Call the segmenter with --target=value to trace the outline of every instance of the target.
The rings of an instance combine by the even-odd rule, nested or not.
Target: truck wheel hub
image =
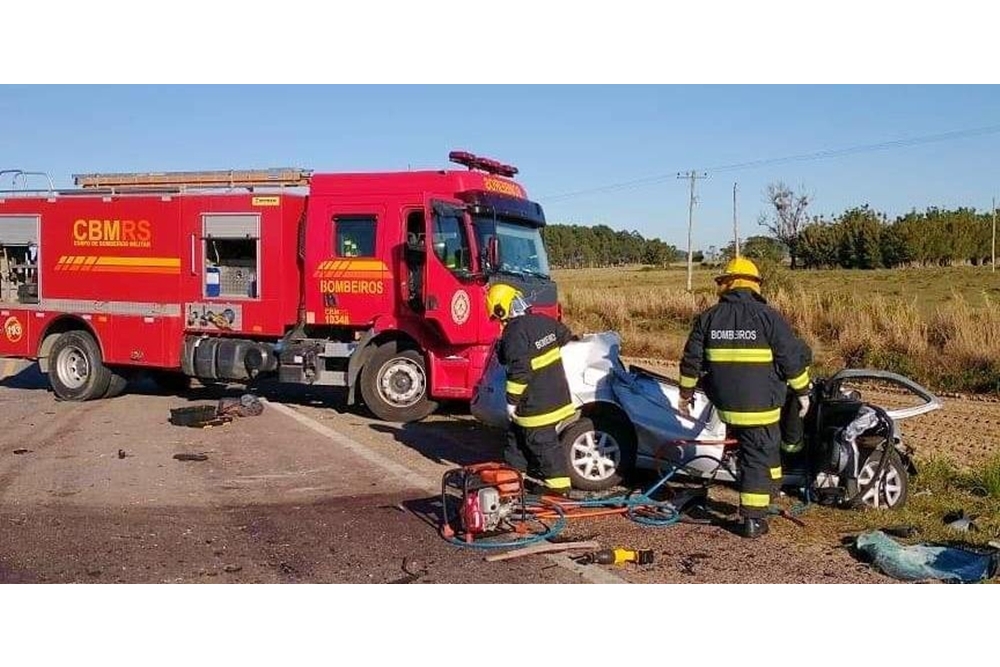
[[[379,395],[387,402],[396,406],[408,406],[414,404],[423,396],[426,382],[423,370],[415,363],[406,359],[395,359],[384,365],[378,384]]]
[[[63,349],[60,354],[57,363],[59,379],[70,389],[77,389],[85,385],[89,377],[89,364],[83,351],[75,346],[70,346]]]

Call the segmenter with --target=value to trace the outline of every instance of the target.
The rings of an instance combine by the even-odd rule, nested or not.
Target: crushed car
[[[556,426],[566,455],[574,488],[600,492],[619,485],[628,474],[638,469],[666,472],[673,470],[697,479],[733,482],[740,477],[737,450],[712,404],[701,390],[695,392],[690,419],[679,413],[680,388],[677,381],[639,366],[626,366],[620,357],[621,341],[614,331],[587,335],[562,347],[562,358],[576,413]],[[811,408],[805,419],[805,445],[797,452],[782,452],[783,487],[803,489],[817,501],[845,506],[898,507],[906,503],[910,476],[916,472],[909,448],[903,443],[899,422],[941,408],[938,397],[906,377],[884,371],[848,368],[828,378],[818,378],[813,382]],[[507,426],[505,371],[494,354],[472,397],[471,413],[481,422],[501,429]],[[887,409],[863,400],[857,387],[866,383],[891,384],[894,390],[917,399],[903,408]]]

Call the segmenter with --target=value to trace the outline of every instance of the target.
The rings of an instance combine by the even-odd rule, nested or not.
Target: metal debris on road
[[[21,455],[25,454],[33,452],[32,451],[32,450],[24,448],[14,449],[13,452],[16,455]]]
[[[965,515],[964,510],[959,510],[950,512],[943,517],[943,522],[948,528],[959,531],[968,532],[977,532],[978,528],[973,522],[972,518]]]
[[[170,423],[177,426],[183,426],[199,428],[203,428],[227,423],[232,420],[232,416],[222,416],[218,415],[216,406],[196,406],[192,407],[176,408],[170,410]]]
[[[178,453],[173,456],[174,460],[185,461],[204,461],[208,459],[208,457],[206,454],[198,453]]]

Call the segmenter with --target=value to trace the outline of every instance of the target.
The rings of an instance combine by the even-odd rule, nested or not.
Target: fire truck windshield
[[[479,247],[483,253],[488,246],[489,238],[495,234],[498,240],[498,266],[489,267],[489,271],[548,279],[550,275],[549,263],[539,227],[510,220],[474,216],[473,220]]]

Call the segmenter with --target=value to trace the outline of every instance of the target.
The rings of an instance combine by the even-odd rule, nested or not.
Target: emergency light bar
[[[477,169],[492,174],[508,177],[512,177],[518,173],[518,169],[513,166],[504,164],[492,159],[477,156],[468,152],[462,151],[453,151],[449,153],[449,161],[466,166],[469,170]]]

